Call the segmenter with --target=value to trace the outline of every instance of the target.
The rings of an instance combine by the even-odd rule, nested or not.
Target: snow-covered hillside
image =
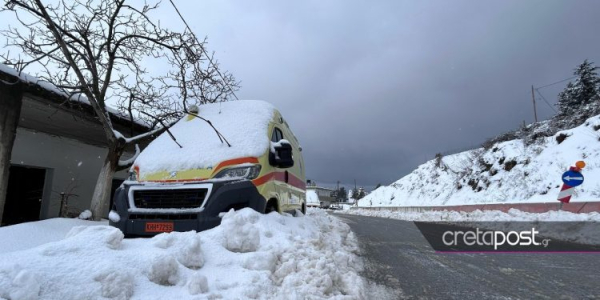
[[[438,158],[427,162],[409,174],[389,186],[381,187],[359,201],[359,206],[365,207],[374,206],[428,206],[503,203],[538,202],[557,202],[557,195],[562,184],[561,174],[569,169],[577,160],[584,160],[587,165],[582,172],[585,177],[584,184],[576,188],[572,201],[600,201],[600,115],[588,119],[583,125],[572,129],[560,131],[553,136],[538,138],[536,142],[528,145],[521,139],[494,144],[486,149],[482,148]]]
[[[362,263],[357,255],[358,243],[348,225],[320,210],[310,210],[308,215],[296,217],[274,213],[263,215],[248,208],[225,214],[221,226],[203,232],[165,233],[152,238],[123,239],[123,234],[116,228],[102,225],[92,226],[78,226],[85,222],[69,219],[57,219],[52,230],[54,236],[72,226],[64,238],[26,250],[6,252],[0,256],[0,299],[204,299],[364,299],[365,283],[358,274],[362,269]],[[2,243],[22,244],[37,226],[0,227]]]

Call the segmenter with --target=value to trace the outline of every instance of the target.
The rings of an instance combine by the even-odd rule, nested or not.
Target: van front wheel
[[[273,212],[278,212],[278,206],[277,199],[270,199],[267,203],[265,210],[266,215],[267,214]]]
[[[302,212],[305,216],[306,214],[306,203],[303,203],[302,206]]]

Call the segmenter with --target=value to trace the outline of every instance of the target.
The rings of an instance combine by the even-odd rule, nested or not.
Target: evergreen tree
[[[344,187],[342,185],[337,192],[337,201],[344,202],[346,202],[347,198],[347,194],[348,194]]]
[[[593,103],[597,104],[600,99],[599,96],[598,90],[600,86],[600,79],[596,71],[597,67],[595,67],[593,62],[586,60],[575,69],[574,73],[577,77],[574,82],[569,82],[566,88],[559,94],[558,98],[559,115],[564,116],[572,115],[581,112],[585,114],[590,111],[589,104]]]
[[[359,187],[358,196],[356,199],[361,199],[365,197],[366,195],[365,190],[364,192],[364,188],[361,187],[360,189]]]

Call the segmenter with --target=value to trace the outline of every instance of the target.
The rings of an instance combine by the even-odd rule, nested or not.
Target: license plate
[[[173,223],[171,222],[147,222],[145,225],[145,231],[148,232],[169,232],[173,231],[174,227]]]

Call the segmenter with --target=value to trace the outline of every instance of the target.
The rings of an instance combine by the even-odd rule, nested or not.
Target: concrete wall
[[[68,198],[70,209],[82,211],[89,208],[96,180],[107,152],[105,148],[90,145],[71,139],[51,135],[44,133],[22,128],[18,128],[10,164],[34,167],[39,167],[47,169],[46,178],[40,217],[44,219],[58,216],[61,202],[61,192],[77,194],[78,197],[72,196]],[[116,174],[115,178],[123,179],[128,175],[124,170]],[[104,208],[107,216],[109,209],[108,205]]]

